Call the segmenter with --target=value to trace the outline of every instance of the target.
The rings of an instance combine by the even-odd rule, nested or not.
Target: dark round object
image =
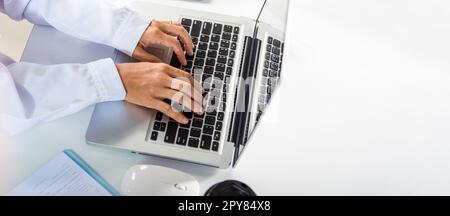
[[[244,183],[234,180],[228,180],[216,184],[214,185],[210,188],[208,190],[205,194],[205,196],[257,196],[257,195],[249,186]]]

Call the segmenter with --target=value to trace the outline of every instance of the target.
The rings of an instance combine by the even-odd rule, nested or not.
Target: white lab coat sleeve
[[[120,78],[116,68],[111,59],[105,59],[85,64],[67,64],[47,66],[39,65],[28,63],[15,63],[5,66],[0,62],[0,134],[9,136],[14,135],[39,124],[64,116],[72,114],[81,110],[88,106],[98,102],[122,100],[125,98],[125,92]]]
[[[131,56],[142,35],[150,23],[150,19],[143,16],[127,7],[122,4],[114,3],[103,0],[0,0],[0,10],[6,12],[7,15],[16,20],[26,19],[35,24],[46,25],[50,25],[59,30],[70,35],[86,40],[110,46],[115,48]]]

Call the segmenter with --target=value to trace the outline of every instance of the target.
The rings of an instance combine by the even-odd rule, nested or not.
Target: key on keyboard
[[[264,62],[263,76],[258,98],[258,111],[256,121],[258,122],[267,104],[268,104],[280,78],[282,60],[284,43],[279,40],[269,36],[267,39]]]

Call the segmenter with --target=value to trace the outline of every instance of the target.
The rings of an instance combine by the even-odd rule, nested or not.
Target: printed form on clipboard
[[[65,150],[47,163],[32,175],[13,189],[6,195],[13,196],[115,196],[120,195],[117,191],[108,184],[87,164],[72,150]]]

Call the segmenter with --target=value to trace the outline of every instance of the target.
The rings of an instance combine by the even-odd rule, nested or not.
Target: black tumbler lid
[[[257,196],[257,195],[249,186],[244,183],[234,180],[228,180],[216,184],[214,185],[210,188],[208,190],[205,194],[205,196]]]

